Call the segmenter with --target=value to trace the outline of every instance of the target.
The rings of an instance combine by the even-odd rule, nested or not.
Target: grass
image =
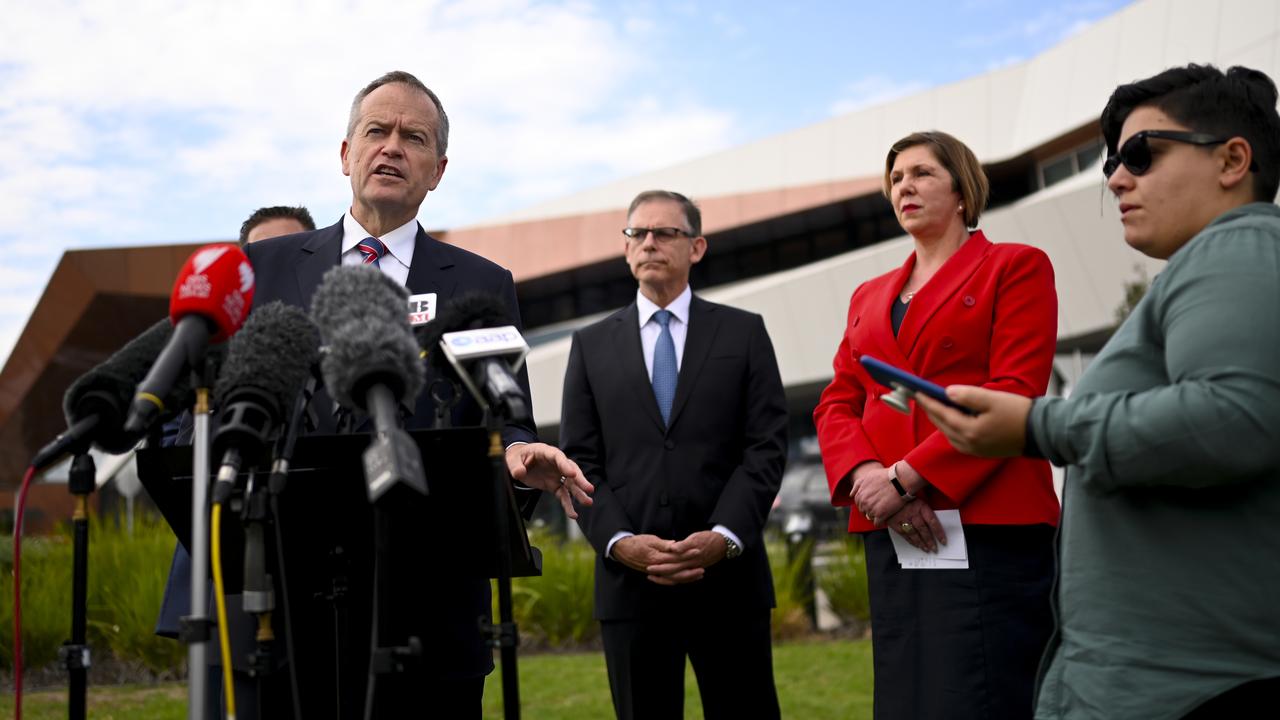
[[[773,646],[775,673],[784,718],[857,720],[871,717],[872,671],[870,642],[866,640],[848,641],[815,640]],[[520,657],[522,717],[562,720],[595,720],[613,716],[603,655],[599,653],[546,654]],[[148,686],[90,687],[89,716],[99,719],[128,718],[136,720],[178,720],[186,715],[186,689],[182,684],[165,684]],[[23,715],[30,720],[52,720],[66,717],[66,689],[26,695]],[[500,672],[490,676],[485,686],[484,717],[501,718],[502,690]],[[692,670],[686,670],[686,718],[703,718]],[[10,717],[13,709],[12,694],[0,698],[0,717]]]
[[[154,685],[131,685],[110,687],[90,686],[87,699],[87,716],[99,720],[177,720],[186,718],[186,686],[175,683]],[[67,689],[24,694],[23,711],[24,720],[60,720],[67,717]],[[0,700],[0,717],[13,717],[13,697],[11,691]]]

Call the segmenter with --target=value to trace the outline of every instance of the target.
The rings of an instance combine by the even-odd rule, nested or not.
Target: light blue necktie
[[[362,260],[363,264],[372,264],[376,267],[380,267],[379,258],[388,252],[388,248],[379,239],[372,237],[368,237],[357,244],[357,249],[363,256]]]
[[[669,324],[673,316],[669,310],[659,310],[652,317],[662,326],[655,348],[653,362],[652,386],[664,423],[669,423],[678,376],[675,347]]]

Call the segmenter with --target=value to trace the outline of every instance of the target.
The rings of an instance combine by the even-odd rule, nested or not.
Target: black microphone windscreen
[[[245,324],[229,343],[215,388],[215,404],[219,407],[235,399],[236,393],[251,389],[261,392],[259,396],[269,398],[273,406],[269,410],[277,420],[281,419],[294,402],[319,354],[320,332],[303,310],[277,301],[254,309]]]
[[[365,409],[363,393],[371,383],[386,384],[399,399],[416,398],[424,382],[424,371],[419,360],[420,352],[408,324],[408,292],[378,269],[366,266],[340,266],[327,271],[313,298],[311,314],[328,349],[321,362],[322,375],[330,395],[344,407]]]
[[[320,329],[324,343],[329,344],[337,329],[353,321],[362,322],[376,318],[389,323],[407,325],[407,307],[408,291],[376,268],[362,265],[335,267],[326,272],[313,297],[310,315]]]
[[[95,440],[102,449],[112,453],[124,453],[133,446],[138,437],[123,433],[124,419],[137,385],[145,376],[173,333],[173,327],[169,319],[164,318],[133,339],[117,352],[73,382],[64,395],[63,408],[69,426],[91,415],[98,414],[102,418],[95,432]]]
[[[425,374],[418,346],[409,329],[406,312],[400,312],[396,324],[377,317],[352,320],[336,328],[321,329],[327,340],[328,351],[321,360],[321,368],[326,388],[334,399],[345,407],[366,410],[364,393],[372,383],[386,385],[398,399],[416,398],[424,383]]]
[[[492,293],[476,291],[462,294],[442,306],[434,319],[416,329],[416,336],[429,361],[435,366],[447,370],[450,366],[438,347],[444,334],[465,330],[513,325],[510,312],[505,302]]]

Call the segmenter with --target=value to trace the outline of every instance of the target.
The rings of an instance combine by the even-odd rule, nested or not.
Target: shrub
[[[861,535],[849,534],[844,539],[837,542],[833,550],[826,556],[825,561],[817,570],[816,582],[827,597],[830,608],[845,624],[860,627],[869,620],[870,613],[865,556]]]
[[[71,568],[72,548],[68,538],[61,536],[24,538],[22,546],[22,605],[24,668],[37,668],[56,661],[59,646],[69,637],[71,610]],[[13,609],[12,540],[6,539],[4,572],[0,576],[0,667],[7,671],[13,670]]]
[[[87,603],[88,642],[96,662],[108,654],[124,662],[141,664],[154,673],[172,675],[179,672],[185,655],[185,645],[152,634],[175,538],[161,519],[144,518],[137,521],[132,535],[109,520],[104,523],[94,516],[90,521]],[[73,546],[69,526],[62,526],[54,536],[23,538],[23,619],[24,667],[33,669],[56,662],[59,645],[70,638]],[[0,668],[12,671],[13,623],[11,543],[0,554],[4,559],[4,571],[0,578]]]
[[[91,641],[95,647],[108,649],[120,660],[139,663],[153,673],[165,676],[180,675],[187,653],[186,644],[154,635],[154,629],[163,594],[175,542],[173,534],[164,521],[147,515],[141,515],[135,522],[132,535],[111,521],[91,525],[89,584],[89,610]]]
[[[813,599],[813,588],[808,580],[813,551],[813,539],[807,539],[798,545],[789,557],[786,541],[772,540],[767,542],[766,547],[775,589],[776,605],[772,614],[771,630],[774,641],[789,639],[811,633],[814,629],[809,613],[809,606]]]
[[[542,577],[516,578],[512,582],[513,615],[519,627],[523,643],[554,648],[569,648],[595,642],[599,636],[599,625],[592,617],[594,606],[593,576],[596,552],[587,542],[579,540],[563,540],[544,532],[534,530],[531,534],[531,543],[543,551],[543,573]],[[495,585],[493,604],[494,617],[498,619],[498,599]]]

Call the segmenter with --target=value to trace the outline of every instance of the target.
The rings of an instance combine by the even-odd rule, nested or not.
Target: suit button
[[[951,349],[954,345],[953,339],[949,336],[943,336],[940,344],[943,349]]]
[[[963,304],[968,307],[972,307],[976,304],[976,300],[973,296],[969,295],[965,295],[963,298]]]
[[[664,506],[664,507],[668,505],[668,496],[666,492],[661,492],[659,496],[659,502],[660,506]]]
[[[667,450],[671,450],[675,449],[675,444],[673,440],[669,439],[665,441],[664,446]]]

